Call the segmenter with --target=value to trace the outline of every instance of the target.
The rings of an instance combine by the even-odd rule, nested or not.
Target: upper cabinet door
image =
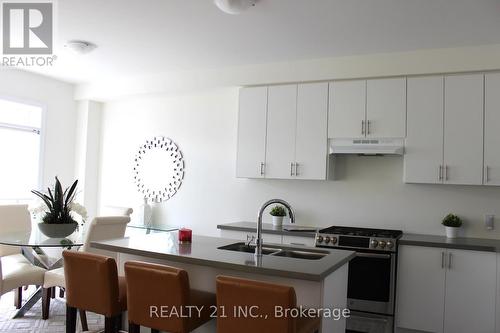
[[[495,331],[495,313],[497,273],[496,264],[496,253],[486,252],[462,250],[453,250],[449,249],[447,252],[446,290],[444,322],[444,333],[486,333]],[[470,316],[466,314],[474,314]]]
[[[297,179],[326,179],[327,153],[327,120],[328,98],[328,83],[314,83],[310,84],[298,84],[297,107],[296,144],[295,168],[294,173]]]
[[[443,117],[444,107],[443,86],[444,78],[441,76],[433,76],[429,77],[422,77],[408,78],[407,85],[407,135],[405,143],[404,168],[404,181],[408,183],[442,183],[443,175]]]
[[[266,178],[282,178],[280,179],[294,178],[295,148],[295,143],[297,99],[297,85],[280,85],[278,86],[270,86],[268,92],[267,138],[266,151]]]
[[[406,135],[406,78],[391,78],[389,79],[376,79],[367,81],[366,131],[367,137],[382,138],[404,138]]]
[[[354,80],[352,81],[336,81],[330,83],[329,105],[328,134],[328,138],[357,138],[365,136],[364,124],[366,117],[366,80]]]
[[[445,77],[445,101],[444,124],[444,182],[450,184],[478,185],[482,184],[483,164],[483,92],[484,76],[481,74],[471,74],[469,75],[453,75]]]
[[[500,185],[500,155],[497,148],[500,147],[500,133],[499,129],[500,125],[500,73],[485,74],[485,119],[484,124],[485,128],[484,139],[484,185]]]
[[[236,177],[259,178],[264,177],[265,165],[266,134],[267,102],[267,87],[252,87],[240,89],[239,104],[238,131],[237,154]]]

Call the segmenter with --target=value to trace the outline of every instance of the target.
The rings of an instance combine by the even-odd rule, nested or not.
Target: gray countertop
[[[500,252],[500,240],[496,239],[470,238],[464,237],[451,239],[444,236],[419,234],[408,234],[404,233],[402,237],[399,241],[399,245],[409,245],[458,249],[483,251],[492,252]],[[316,229],[321,229],[321,227],[307,227],[315,231],[292,231],[284,230],[283,227],[275,227],[271,224],[263,224],[263,232],[273,234],[297,236],[314,237]],[[239,231],[246,232],[255,232],[256,224],[255,222],[234,222],[236,223],[220,224],[217,227],[218,229]],[[294,226],[296,225],[285,224],[283,226]]]
[[[222,246],[234,243],[237,241],[223,238],[193,235],[193,242],[189,244],[179,244],[177,240],[177,232],[170,232],[145,235],[141,235],[106,241],[91,242],[92,247],[99,249],[164,260],[235,270],[259,274],[272,275],[305,280],[320,281],[352,259],[356,253],[352,251],[329,249],[321,249],[331,253],[318,260],[309,260],[267,255],[263,255],[260,262],[256,262],[253,253],[239,252],[217,249]],[[276,244],[281,248],[288,248],[280,244]],[[296,246],[292,248],[307,248]]]
[[[409,245],[433,247],[470,250],[493,252],[500,252],[500,240],[496,239],[468,238],[457,238],[451,239],[444,236],[414,234],[403,234],[402,238],[399,241],[399,245]]]
[[[316,231],[321,228],[308,226],[303,226],[292,224],[287,223],[282,226],[277,227],[267,223],[263,223],[262,229],[263,233],[285,235],[297,236],[310,237],[314,237],[316,232]],[[256,222],[247,222],[243,221],[241,222],[237,222],[217,225],[217,228],[223,230],[228,230],[248,232],[256,232]],[[295,231],[287,230],[285,229],[290,227],[301,229],[300,231],[296,230]]]

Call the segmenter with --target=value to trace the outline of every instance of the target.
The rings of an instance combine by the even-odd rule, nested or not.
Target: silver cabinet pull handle
[[[362,120],[361,125],[361,134],[364,135],[365,135],[365,120]]]
[[[449,180],[448,171],[448,166],[447,164],[444,168],[445,178],[444,176],[446,182],[447,181]]]
[[[298,167],[299,165],[296,161],[295,166],[295,176],[298,176],[299,175],[298,171]]]
[[[438,180],[441,181],[443,180],[442,173],[442,165],[439,165],[438,172]]]
[[[292,161],[290,164],[290,176],[291,176],[295,175],[293,173],[294,164]]]
[[[370,135],[371,133],[371,128],[370,130],[371,125],[371,121],[369,119],[367,122],[367,134]]]
[[[452,267],[452,253],[449,253],[448,256],[448,269],[451,269]]]
[[[445,267],[445,253],[443,252],[441,252],[441,268],[444,269]]]
[[[489,168],[490,170],[489,166],[485,166],[485,181],[487,184],[490,180],[489,175]]]
[[[264,175],[264,162],[261,162],[260,165],[260,175]]]

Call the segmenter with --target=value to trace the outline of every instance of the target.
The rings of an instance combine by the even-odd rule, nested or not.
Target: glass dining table
[[[66,249],[71,249],[78,250],[84,243],[85,236],[82,228],[65,238],[51,238],[44,235],[35,223],[30,232],[24,232],[0,233],[0,245],[6,245],[18,247],[23,255],[32,264],[48,270],[55,269],[63,266],[62,252]],[[145,234],[161,232],[168,232],[178,230],[178,227],[165,224],[146,225],[140,224],[128,223],[125,236],[128,237],[139,234]],[[15,314],[13,318],[19,318],[24,316],[42,297],[42,286],[38,286],[36,290],[27,300]]]
[[[0,244],[5,245],[19,247],[20,251],[27,260],[34,265],[41,267],[48,270],[59,268],[63,266],[62,252],[66,249],[77,249],[82,246],[84,242],[84,238],[81,230],[75,232],[71,235],[65,238],[50,238],[41,233],[38,227],[35,224],[30,232],[16,232],[0,234]],[[21,307],[15,314],[13,318],[23,317],[25,313],[31,309],[42,297],[42,286],[37,286],[36,290]]]

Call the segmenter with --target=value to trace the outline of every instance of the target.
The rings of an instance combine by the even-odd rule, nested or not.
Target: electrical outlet
[[[494,228],[494,223],[495,215],[485,215],[485,228],[488,230],[493,230]]]

